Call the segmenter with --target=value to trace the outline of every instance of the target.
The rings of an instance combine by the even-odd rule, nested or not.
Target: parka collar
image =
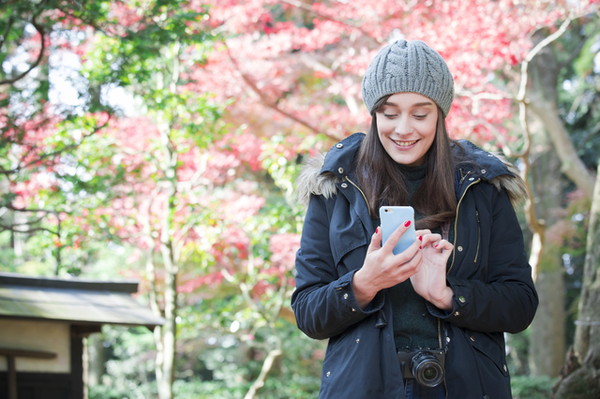
[[[516,167],[511,163],[499,156],[486,151],[467,140],[457,140],[453,146],[452,150],[460,161],[457,166],[456,186],[457,198],[461,196],[465,189],[474,182],[482,180],[487,181],[495,186],[498,190],[502,189],[506,190],[513,205],[515,205],[527,196],[527,192],[525,183],[520,176]]]
[[[467,140],[457,140],[458,145],[453,145],[453,151],[464,161],[458,166],[476,178],[481,178],[485,180],[491,180],[503,175],[515,176],[515,170],[510,170],[507,163],[495,155],[484,150]],[[328,172],[338,175],[345,174],[339,170],[347,171],[351,170],[353,162],[362,142],[366,135],[359,132],[351,135],[334,145],[327,153],[320,171],[321,174]]]
[[[458,198],[473,181],[485,180],[494,185],[499,190],[504,188],[507,192],[514,206],[525,197],[527,192],[524,181],[520,177],[517,169],[510,163],[498,156],[483,150],[467,140],[458,140],[452,149],[461,161],[457,164],[456,177],[456,190]],[[353,165],[356,155],[365,136],[365,133],[354,133],[333,146],[326,154],[321,154],[308,160],[297,180],[297,191],[300,202],[306,205],[311,194],[322,195],[330,199],[337,191],[336,183],[340,182],[345,176],[353,173]]]
[[[457,166],[464,170],[468,170],[477,177],[486,180],[490,180],[499,176],[504,175],[514,176],[514,173],[510,171],[505,163],[495,155],[483,150],[471,142],[466,140],[458,140],[453,147],[454,152],[462,162]]]
[[[355,133],[347,137],[333,146],[331,148],[327,154],[320,172],[322,174],[328,172],[333,173],[339,176],[342,176],[352,169],[352,164],[354,161],[355,156],[366,134],[358,132],[360,133]]]
[[[343,180],[344,176],[353,172],[353,164],[356,154],[365,135],[364,133],[356,133],[347,137],[333,146],[326,154],[320,153],[315,156],[308,159],[297,179],[296,190],[299,202],[306,206],[308,203],[310,195],[322,195],[326,198],[330,198],[337,194],[337,188],[336,184]]]

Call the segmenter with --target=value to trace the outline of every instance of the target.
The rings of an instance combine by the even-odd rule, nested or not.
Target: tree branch
[[[28,69],[22,73],[12,78],[0,80],[0,85],[10,85],[23,78],[27,75],[40,64],[44,56],[46,48],[45,39],[45,33],[43,27],[36,22],[34,17],[32,20],[32,24],[35,28],[41,35],[41,47],[38,55],[36,60],[32,63]]]
[[[223,40],[228,57],[236,70],[241,76],[243,80],[260,99],[263,104],[293,121],[307,128],[312,132],[316,134],[323,134],[333,140],[338,141],[340,138],[323,131],[316,126],[279,107],[276,101],[269,99],[258,87],[256,83],[249,75],[242,71],[237,61],[233,56],[226,42]]]
[[[257,378],[253,383],[244,397],[244,399],[254,399],[259,389],[263,387],[268,374],[272,368],[274,363],[276,359],[282,355],[282,349],[277,348],[269,351],[269,352],[263,363],[260,374]]]
[[[2,36],[2,40],[0,40],[0,48],[2,48],[3,47],[9,32],[14,22],[14,18],[10,17],[7,22],[5,31],[4,32]]]
[[[40,213],[45,214],[29,221],[9,224],[0,223],[0,231],[11,231],[17,233],[22,233],[26,234],[41,231],[45,231],[55,235],[59,235],[59,232],[43,227],[30,227],[41,222],[46,217],[49,215],[54,215],[60,223],[60,219],[57,211],[38,208],[24,208],[16,207],[11,204],[5,204],[0,207],[16,213],[30,213],[28,214]]]
[[[361,33],[362,36],[370,39],[374,41],[377,45],[381,45],[383,43],[381,41],[372,36],[370,32],[364,29],[360,26],[354,25],[342,20],[337,19],[325,14],[318,12],[308,5],[300,1],[296,0],[280,0],[280,2],[303,10],[314,14],[320,18],[329,21],[338,23],[347,27],[353,30],[356,30]]]
[[[19,233],[26,234],[42,231],[48,232],[54,235],[58,235],[58,232],[44,227],[32,227],[25,229],[21,229],[16,226],[26,226],[34,223],[32,222],[30,223],[23,223],[16,225],[7,225],[0,223],[0,231],[10,231],[15,233]]]
[[[564,34],[572,21],[572,18],[567,18],[561,25],[557,31],[540,41],[527,55],[521,66],[521,78],[519,90],[517,97],[521,114],[526,114],[528,105],[534,111],[543,124],[551,140],[561,162],[563,172],[587,197],[591,199],[594,183],[594,176],[585,166],[578,154],[568,133],[558,115],[559,111],[556,105],[556,99],[544,94],[528,91],[528,68],[533,59],[545,48]],[[522,115],[521,120],[525,119],[527,115]]]
[[[6,176],[16,174],[30,166],[61,154],[69,150],[75,149],[82,144],[84,140],[92,136],[105,127],[106,127],[111,118],[111,114],[107,113],[108,119],[100,125],[95,126],[93,130],[87,133],[82,135],[81,140],[77,143],[68,144],[60,149],[52,152],[43,153],[38,157],[24,164],[21,164],[21,160],[28,157],[28,155],[35,149],[40,147],[31,145],[27,152],[20,157],[19,164],[15,167],[11,169],[0,169],[0,175]],[[18,145],[23,144],[13,140],[6,140],[6,142]],[[39,124],[46,122],[47,120]]]

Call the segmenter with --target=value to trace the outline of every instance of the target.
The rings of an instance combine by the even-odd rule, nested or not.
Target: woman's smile
[[[411,141],[404,140],[395,140],[391,139],[397,146],[401,147],[402,150],[406,150],[411,148],[420,140],[409,140]]]

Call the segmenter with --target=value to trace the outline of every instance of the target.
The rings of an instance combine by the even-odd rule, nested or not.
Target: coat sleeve
[[[355,272],[361,265],[356,265],[356,269],[339,276],[332,252],[330,238],[330,219],[327,209],[327,204],[334,200],[313,195],[310,200],[304,223],[300,246],[296,256],[296,288],[292,296],[292,306],[299,329],[310,337],[317,339],[328,339],[341,333],[351,326],[363,320],[383,307],[383,295],[379,294],[364,310],[360,308],[355,298],[352,287],[352,279]]]
[[[491,224],[485,226],[486,231],[490,231],[486,264],[477,266],[486,268],[484,273],[476,278],[462,278],[454,276],[447,276],[447,283],[453,290],[453,308],[450,312],[432,311],[436,315],[460,327],[483,332],[502,332],[517,333],[527,328],[533,319],[538,305],[538,297],[534,285],[524,246],[523,235],[514,210],[505,191],[498,191],[494,189],[491,195]]]

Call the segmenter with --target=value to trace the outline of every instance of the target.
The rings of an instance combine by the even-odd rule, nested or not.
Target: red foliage
[[[300,245],[300,236],[297,234],[291,234],[276,234],[270,237],[269,247],[272,253],[270,261],[274,268],[282,274],[294,268],[295,262],[295,255]]]
[[[221,239],[213,244],[211,249],[211,253],[214,257],[218,265],[221,265],[227,268],[230,268],[232,264],[238,264],[248,258],[249,252],[249,246],[250,242],[249,238],[243,230],[237,227],[232,226],[227,228],[220,237]]]
[[[215,143],[215,148],[232,156],[241,164],[247,164],[252,171],[257,171],[261,168],[260,161],[262,150],[263,141],[255,135],[249,133],[237,134],[238,135],[230,133]]]
[[[214,1],[210,6],[210,18],[212,25],[233,34],[226,41],[227,48],[221,47],[210,55],[208,63],[196,72],[197,77],[201,76],[207,90],[218,93],[224,99],[237,99],[229,109],[239,119],[253,120],[269,136],[269,128],[275,123],[287,132],[322,133],[341,138],[356,130],[366,129],[367,116],[360,97],[360,78],[373,55],[385,42],[395,37],[424,40],[438,50],[447,60],[456,80],[457,96],[449,122],[456,130],[455,136],[474,136],[482,141],[499,134],[508,134],[501,127],[512,115],[511,102],[477,98],[472,94],[487,93],[488,97],[513,98],[517,89],[514,80],[506,82],[506,76],[515,76],[519,64],[532,46],[530,34],[541,27],[553,27],[556,21],[566,16],[571,7],[568,1],[551,2],[539,1],[525,3],[508,0],[475,0],[456,2],[436,0],[424,2],[371,1],[331,2],[310,3],[292,0],[280,2],[269,0],[240,1]]]
[[[510,141],[513,134],[505,123],[511,119],[514,108],[511,99],[517,92],[519,65],[532,47],[531,34],[541,27],[552,27],[569,12],[569,1],[550,2],[536,1],[525,4],[509,0],[477,0],[450,2],[438,0],[409,2],[356,0],[345,2],[338,1],[212,0],[209,9],[211,26],[232,34],[210,54],[206,63],[189,72],[189,77],[197,83],[197,89],[214,93],[216,101],[232,101],[227,111],[227,120],[249,134],[228,135],[218,143],[208,162],[207,177],[212,181],[222,183],[229,181],[228,174],[244,165],[255,171],[260,168],[260,155],[269,156],[269,151],[261,152],[260,141],[274,135],[286,137],[271,150],[291,161],[304,147],[304,138],[316,134],[325,134],[334,139],[341,138],[357,130],[366,130],[369,116],[363,107],[360,90],[361,78],[370,60],[383,44],[395,38],[420,39],[435,47],[447,61],[455,77],[457,94],[448,122],[452,137],[469,137],[479,141],[492,142],[504,135],[503,142]],[[265,275],[280,279],[293,267],[298,235],[273,235],[270,242],[272,253],[269,267],[260,271]],[[247,238],[240,229],[231,227],[211,249],[219,264],[231,270],[247,257]],[[240,220],[257,212],[262,205],[259,197],[240,196],[237,201],[222,195],[223,209],[234,209]],[[253,288],[253,294],[257,298],[275,287],[265,278]],[[232,213],[225,211],[217,216],[233,223]]]
[[[178,285],[178,292],[188,294],[193,292],[203,287],[208,286],[216,286],[222,283],[224,278],[222,272],[214,272],[208,274],[193,278],[192,278]]]
[[[457,94],[448,122],[452,136],[492,141],[499,135],[508,136],[512,134],[505,122],[511,119],[513,108],[510,99],[516,92],[519,65],[532,47],[531,34],[542,26],[551,29],[569,12],[569,0],[520,2],[509,0],[472,0],[457,2],[438,0],[404,2],[363,0],[307,2],[300,0],[208,0],[209,20],[187,24],[192,32],[207,24],[228,36],[213,48],[206,61],[186,69],[184,89],[213,94],[211,101],[228,104],[225,118],[234,133],[227,134],[206,149],[200,149],[190,140],[181,139],[174,143],[177,157],[175,202],[164,166],[167,161],[159,130],[148,117],[122,118],[111,121],[105,132],[119,152],[106,162],[107,168],[97,173],[125,172],[126,183],[113,188],[119,197],[86,217],[108,222],[110,231],[142,249],[158,248],[165,216],[173,205],[171,237],[184,243],[194,241],[206,244],[219,267],[233,272],[243,270],[250,255],[250,238],[243,224],[264,206],[266,201],[258,186],[247,181],[244,174],[260,172],[263,161],[274,153],[291,162],[299,152],[321,151],[318,146],[307,147],[311,137],[321,133],[335,140],[368,127],[369,116],[362,104],[360,85],[362,75],[374,54],[387,42],[399,37],[424,40],[438,50],[447,61],[455,77]],[[21,132],[7,127],[5,136],[12,139],[24,131],[18,150],[24,162],[35,162],[40,142],[50,135],[56,120],[49,108],[43,118],[24,121]],[[299,236],[293,234],[273,235],[270,241],[271,257],[262,273],[282,279],[292,267]],[[107,27],[107,33],[120,36],[145,27],[141,10],[117,1],[110,4],[109,18],[119,23]],[[51,174],[40,172],[27,183],[21,183],[12,191],[19,194],[16,204],[24,205],[37,189],[57,189]],[[209,228],[224,228],[216,243],[205,243],[207,224],[188,225],[199,209],[212,213],[215,221]],[[203,285],[221,283],[222,274],[215,272],[187,282],[181,287],[182,292],[190,292]],[[23,44],[34,61],[42,36],[34,33]],[[90,28],[81,21],[64,15],[63,26],[90,32]],[[254,287],[254,295],[260,295],[272,288],[266,279]],[[90,34],[90,41],[75,47],[83,60],[94,39]],[[58,36],[52,45],[62,47],[76,46]],[[204,2],[194,0],[187,5],[195,10],[204,10]],[[53,159],[46,159],[39,166],[54,168]],[[274,144],[273,136],[283,137],[285,141]],[[7,121],[0,113],[0,129]],[[226,188],[235,181],[235,189]]]

